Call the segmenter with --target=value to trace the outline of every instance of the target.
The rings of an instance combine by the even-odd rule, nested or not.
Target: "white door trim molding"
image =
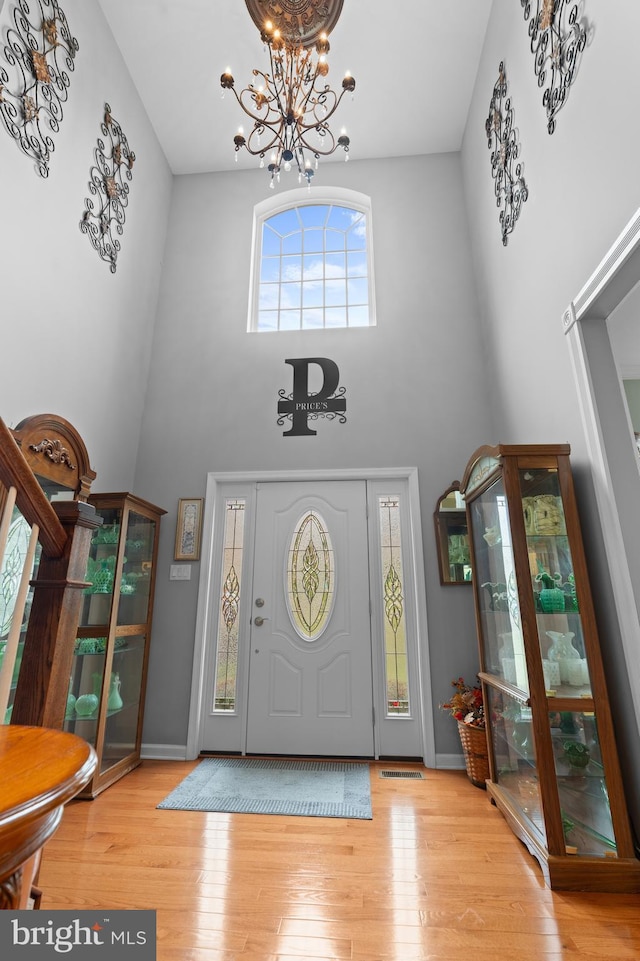
[[[640,281],[640,209],[638,209],[591,276],[564,313],[562,322],[567,336],[589,456],[591,462],[595,491],[621,635],[636,716],[640,717],[640,659],[638,655],[638,638],[640,634],[640,578],[633,579],[632,568],[637,568],[636,559],[630,556],[625,537],[640,536],[637,506],[631,513],[621,504],[634,475],[637,486],[637,466],[632,444],[621,445],[619,425],[624,421],[622,396],[619,404],[599,391],[601,377],[595,367],[595,357],[609,356],[604,362],[614,367],[606,324],[608,318]],[[620,517],[625,517],[625,532],[622,529]],[[630,524],[635,531],[626,530]]]
[[[201,746],[201,721],[204,692],[206,641],[211,632],[210,616],[215,533],[214,522],[220,485],[299,481],[360,480],[407,480],[413,537],[410,547],[413,555],[415,612],[419,666],[418,684],[422,699],[423,753],[424,762],[427,767],[436,767],[435,742],[431,689],[427,621],[426,591],[417,467],[389,468],[261,471],[239,472],[210,472],[207,478],[195,636],[186,758],[193,759],[198,756]]]
[[[636,380],[640,379],[640,365],[634,365],[618,364],[621,379],[626,380]]]

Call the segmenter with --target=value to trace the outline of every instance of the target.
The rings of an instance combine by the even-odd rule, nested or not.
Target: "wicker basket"
[[[483,789],[487,788],[485,782],[489,777],[489,767],[486,734],[485,729],[471,726],[460,721],[458,727],[461,742],[463,750],[468,777],[475,786]]]

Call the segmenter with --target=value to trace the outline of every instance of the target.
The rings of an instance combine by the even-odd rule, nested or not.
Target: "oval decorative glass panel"
[[[325,523],[317,511],[311,510],[303,515],[296,525],[291,541],[287,560],[286,583],[286,602],[292,625],[300,637],[307,641],[315,641],[321,636],[328,624],[332,612],[335,594],[335,563],[333,546]]]

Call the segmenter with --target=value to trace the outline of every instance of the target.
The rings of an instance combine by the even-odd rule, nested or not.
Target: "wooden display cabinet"
[[[506,446],[480,447],[469,461],[460,487],[466,501],[472,557],[474,592],[490,764],[487,791],[514,831],[540,863],[548,886],[559,889],[622,892],[640,892],[640,863],[635,854],[618,759],[575,498],[567,445]]]
[[[86,577],[91,586],[85,588],[80,623],[76,639],[64,728],[85,738],[96,750],[98,761],[96,772],[79,797],[92,798],[139,764],[160,521],[165,511],[129,493],[91,494],[89,500],[103,520],[103,526],[93,535]]]

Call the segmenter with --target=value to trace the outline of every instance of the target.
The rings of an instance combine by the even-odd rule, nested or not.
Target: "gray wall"
[[[166,161],[97,2],[65,0],[64,8],[71,32],[79,44],[69,90],[47,180],[36,175],[33,162],[0,125],[0,169],[2,173],[2,228],[0,232],[0,273],[2,280],[2,374],[0,382],[0,416],[11,426],[34,413],[51,412],[68,418],[83,435],[97,477],[98,490],[126,490],[133,486],[172,180]],[[136,156],[116,275],[111,274],[79,227],[104,111],[108,101]],[[6,25],[13,5],[6,5],[0,16],[0,27]]]
[[[640,28],[640,6],[608,3],[604,0],[590,0],[587,11],[593,26],[577,77],[551,137],[547,132],[541,91],[537,86],[522,7],[510,0],[495,0],[469,114],[462,155],[464,186],[482,314],[488,374],[497,376],[492,391],[492,409],[501,442],[571,442],[578,464],[585,458],[580,416],[560,317],[635,211],[640,195],[627,187],[636,181],[636,160],[640,142],[640,127],[628,121],[639,76],[632,38]],[[501,59],[505,65],[529,197],[506,249],[501,244],[484,124]],[[615,141],[615,173],[611,166],[611,147]]]
[[[639,5],[592,0],[582,10],[590,19],[589,39],[575,83],[558,117],[556,133],[549,136],[521,7],[510,0],[494,0],[462,151],[464,186],[481,310],[487,376],[492,386],[492,418],[501,443],[570,442],[607,675],[616,692],[613,707],[633,814],[640,827],[640,744],[637,719],[631,710],[626,668],[610,588],[584,435],[561,317],[638,207],[637,172],[640,127],[629,120],[635,109],[638,74],[636,40],[640,26]],[[529,196],[506,250],[500,242],[484,124],[501,59],[505,64]],[[620,392],[619,380],[612,365],[610,392]]]
[[[178,496],[204,495],[207,472],[294,468],[418,466],[421,489],[433,695],[436,705],[448,697],[450,678],[478,670],[471,592],[468,587],[440,588],[431,515],[438,497],[453,479],[461,477],[468,458],[478,444],[491,438],[476,299],[462,194],[459,154],[395,160],[322,164],[317,176],[323,184],[354,188],[372,197],[378,326],[368,329],[248,335],[246,328],[253,206],[269,196],[268,178],[262,170],[176,178],[136,480],[137,492],[168,509],[162,537],[144,736],[146,744],[185,744],[194,640],[198,570],[187,583],[168,581]],[[290,390],[291,374],[285,358],[327,356],[337,363],[348,396],[347,424],[319,422],[316,437],[284,437],[276,422],[278,389]],[[437,711],[437,752],[460,754],[455,724]],[[280,190],[299,186],[294,175],[289,185],[285,175]]]

